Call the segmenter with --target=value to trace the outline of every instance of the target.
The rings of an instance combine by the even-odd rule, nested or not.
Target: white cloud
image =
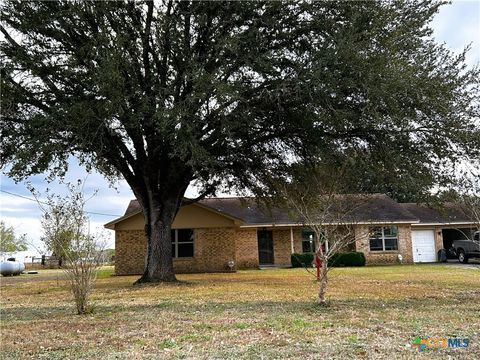
[[[40,217],[28,217],[6,216],[2,215],[2,219],[8,227],[13,227],[16,235],[21,235],[25,234],[29,243],[29,248],[39,247],[43,246],[40,240],[42,233],[41,225],[40,221]]]
[[[87,197],[98,189],[98,194],[86,203],[85,211],[97,213],[110,214],[114,216],[105,216],[94,214],[89,214],[91,231],[96,233],[99,229],[104,230],[102,225],[123,214],[130,200],[134,197],[131,191],[124,181],[119,182],[116,189],[112,188],[108,182],[99,174],[95,172],[88,174],[83,168],[79,166],[77,160],[71,158],[65,182],[74,182],[78,179],[85,180],[84,190]],[[15,183],[10,179],[2,175],[1,189],[8,192],[29,198],[31,200],[1,192],[0,197],[0,210],[1,218],[9,226],[13,226],[17,234],[26,234],[29,241],[36,247],[41,246],[42,229],[40,220],[42,215],[39,205],[35,202],[25,183]],[[66,186],[55,182],[47,183],[43,174],[28,178],[30,182],[40,194],[40,200],[44,200],[45,193],[47,188],[54,194],[66,194]],[[112,231],[105,231],[109,247],[114,247],[114,235]]]
[[[432,22],[431,25],[434,31],[433,35],[437,42],[443,43],[452,51],[456,53],[462,52],[465,47],[471,43],[471,49],[467,55],[466,60],[469,67],[472,67],[480,62],[480,1],[460,1],[456,0],[449,4],[442,6]]]

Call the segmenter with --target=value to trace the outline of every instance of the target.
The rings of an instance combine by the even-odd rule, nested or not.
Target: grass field
[[[26,277],[1,279],[1,358],[70,359],[84,358],[129,359],[195,359],[199,358],[256,359],[314,358],[423,359],[447,358],[480,359],[480,269],[438,265],[437,264],[332,269],[329,294],[330,307],[322,308],[315,304],[317,285],[304,269],[245,271],[229,274],[204,274],[178,275],[182,283],[151,286],[131,286],[136,277],[113,277],[110,269],[103,269],[92,296],[95,307],[94,314],[86,316],[74,315],[74,307],[64,282],[56,271]],[[425,349],[419,353],[411,344],[416,336],[443,338],[469,338],[470,344],[468,348]]]

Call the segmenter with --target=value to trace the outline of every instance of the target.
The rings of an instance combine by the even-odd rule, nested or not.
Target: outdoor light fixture
[[[397,259],[400,264],[403,263],[403,258],[401,254],[398,254]]]
[[[227,263],[227,265],[231,272],[232,271],[234,270],[235,262],[234,260],[229,260]]]

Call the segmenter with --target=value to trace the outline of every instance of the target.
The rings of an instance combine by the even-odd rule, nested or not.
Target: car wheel
[[[462,250],[461,249],[458,253],[458,260],[462,263],[467,263],[468,261],[468,259],[464,251]]]

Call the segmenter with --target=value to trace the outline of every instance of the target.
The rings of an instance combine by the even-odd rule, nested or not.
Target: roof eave
[[[461,221],[459,222],[419,222],[415,224],[413,224],[411,225],[418,226],[441,226],[460,225],[475,225],[475,222]]]
[[[401,221],[370,221],[348,222],[340,222],[336,223],[332,222],[323,224],[324,226],[337,225],[371,225],[394,224],[413,224],[417,225],[419,222],[418,220],[412,221],[414,220],[403,220]],[[241,225],[240,228],[246,228],[269,227],[297,227],[308,226],[308,224],[296,223],[286,223],[282,224],[270,223],[258,223],[256,224],[251,224]]]

